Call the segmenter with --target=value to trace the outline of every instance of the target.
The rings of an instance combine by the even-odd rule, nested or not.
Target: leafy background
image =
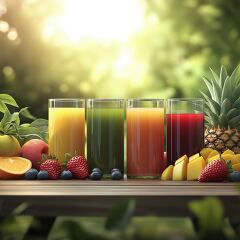
[[[95,39],[89,39],[79,42],[64,41],[62,35],[55,35],[47,40],[43,38],[43,33],[48,23],[48,17],[62,12],[61,6],[62,0],[20,0],[16,1],[6,0],[0,0],[2,8],[0,31],[0,88],[2,92],[12,94],[21,106],[31,106],[33,114],[39,117],[47,117],[47,99],[58,97],[80,97],[84,98],[97,97],[159,97],[163,98],[174,97],[192,97],[199,96],[199,89],[203,88],[202,74],[210,75],[209,66],[218,71],[222,63],[231,72],[239,62],[240,46],[240,20],[239,16],[240,10],[240,2],[236,0],[227,1],[221,0],[170,0],[166,1],[160,0],[136,0],[143,12],[143,26],[139,31],[129,36],[127,40],[123,42],[115,40],[111,41],[99,41]],[[4,25],[5,21],[9,24],[9,29]],[[106,4],[106,0],[102,0],[102,4]]]
[[[72,42],[60,33],[56,33],[49,39],[44,39],[43,34],[49,22],[49,17],[61,14],[67,0],[0,0],[0,85],[1,93],[9,94],[15,98],[19,106],[28,106],[33,115],[40,118],[47,118],[47,99],[52,98],[78,97],[82,98],[103,97],[156,97],[160,98],[179,97],[193,97],[200,96],[199,89],[204,90],[202,75],[210,76],[209,65],[218,72],[221,64],[225,65],[228,71],[232,71],[239,62],[240,50],[240,0],[227,1],[223,0],[127,0],[136,2],[137,6],[141,8],[143,13],[143,24],[140,30],[130,35],[125,41],[89,39],[78,42]],[[134,218],[127,228],[127,237],[135,239],[165,239],[171,235],[171,239],[194,239],[194,233],[189,219],[182,220],[153,217],[145,217],[143,218]],[[16,236],[25,231],[27,225],[31,222],[31,218],[25,217],[20,217],[1,221],[1,230],[2,236]],[[97,233],[102,232],[102,218],[75,218],[70,220],[78,224],[82,223],[84,229],[90,230],[94,227]],[[233,232],[228,223],[224,223],[228,235],[233,236]],[[199,208],[205,209],[204,204],[191,207],[197,214]],[[94,3],[89,11],[89,15],[96,13]],[[108,8],[105,0],[101,0],[104,8]],[[113,239],[118,236],[110,234]],[[215,211],[221,213],[221,208]],[[124,20],[124,11],[121,18]],[[58,233],[60,228],[53,232]]]

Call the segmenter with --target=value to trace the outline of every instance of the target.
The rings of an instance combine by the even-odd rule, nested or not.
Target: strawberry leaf
[[[47,155],[43,153],[42,154],[41,160],[42,159],[44,161],[48,159]]]
[[[66,167],[68,162],[73,156],[69,153],[65,153],[64,160],[62,164],[64,168]]]
[[[233,172],[232,164],[231,160],[228,160],[227,159],[226,164],[228,168],[228,173],[229,173]]]

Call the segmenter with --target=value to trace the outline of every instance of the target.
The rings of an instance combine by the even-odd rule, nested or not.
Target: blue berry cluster
[[[48,174],[48,172],[44,170],[37,171],[39,170],[32,168],[26,172],[25,175],[25,179],[28,180],[47,180],[49,179]],[[68,170],[64,170],[61,174],[61,179],[64,180],[71,180],[73,177],[72,173]]]
[[[99,168],[93,168],[89,177],[92,180],[101,180],[103,176],[102,170]],[[115,168],[114,167],[111,171],[111,179],[114,180],[121,180],[123,177],[123,175],[119,169]]]
[[[101,179],[103,175],[102,170],[99,168],[93,168],[89,177],[91,180],[101,180]]]
[[[230,173],[229,177],[230,181],[235,182],[240,182],[240,172],[236,171],[234,171]]]
[[[123,177],[123,175],[119,169],[115,168],[114,167],[111,171],[111,179],[114,180],[121,180]]]

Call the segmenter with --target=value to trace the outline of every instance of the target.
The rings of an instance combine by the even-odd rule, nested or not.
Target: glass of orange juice
[[[127,120],[126,118],[127,126],[127,178],[159,178],[160,174],[165,167],[166,163],[164,159],[164,100],[160,99],[129,99],[127,109]]]
[[[50,99],[49,102],[49,154],[57,158],[62,165],[64,161],[66,152],[72,155],[84,155],[85,145],[85,99]]]

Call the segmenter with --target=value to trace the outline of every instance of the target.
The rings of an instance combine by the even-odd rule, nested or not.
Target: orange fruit
[[[0,157],[0,179],[17,179],[22,177],[25,173],[27,171],[31,168],[32,164],[29,160],[24,158],[18,157]]]

